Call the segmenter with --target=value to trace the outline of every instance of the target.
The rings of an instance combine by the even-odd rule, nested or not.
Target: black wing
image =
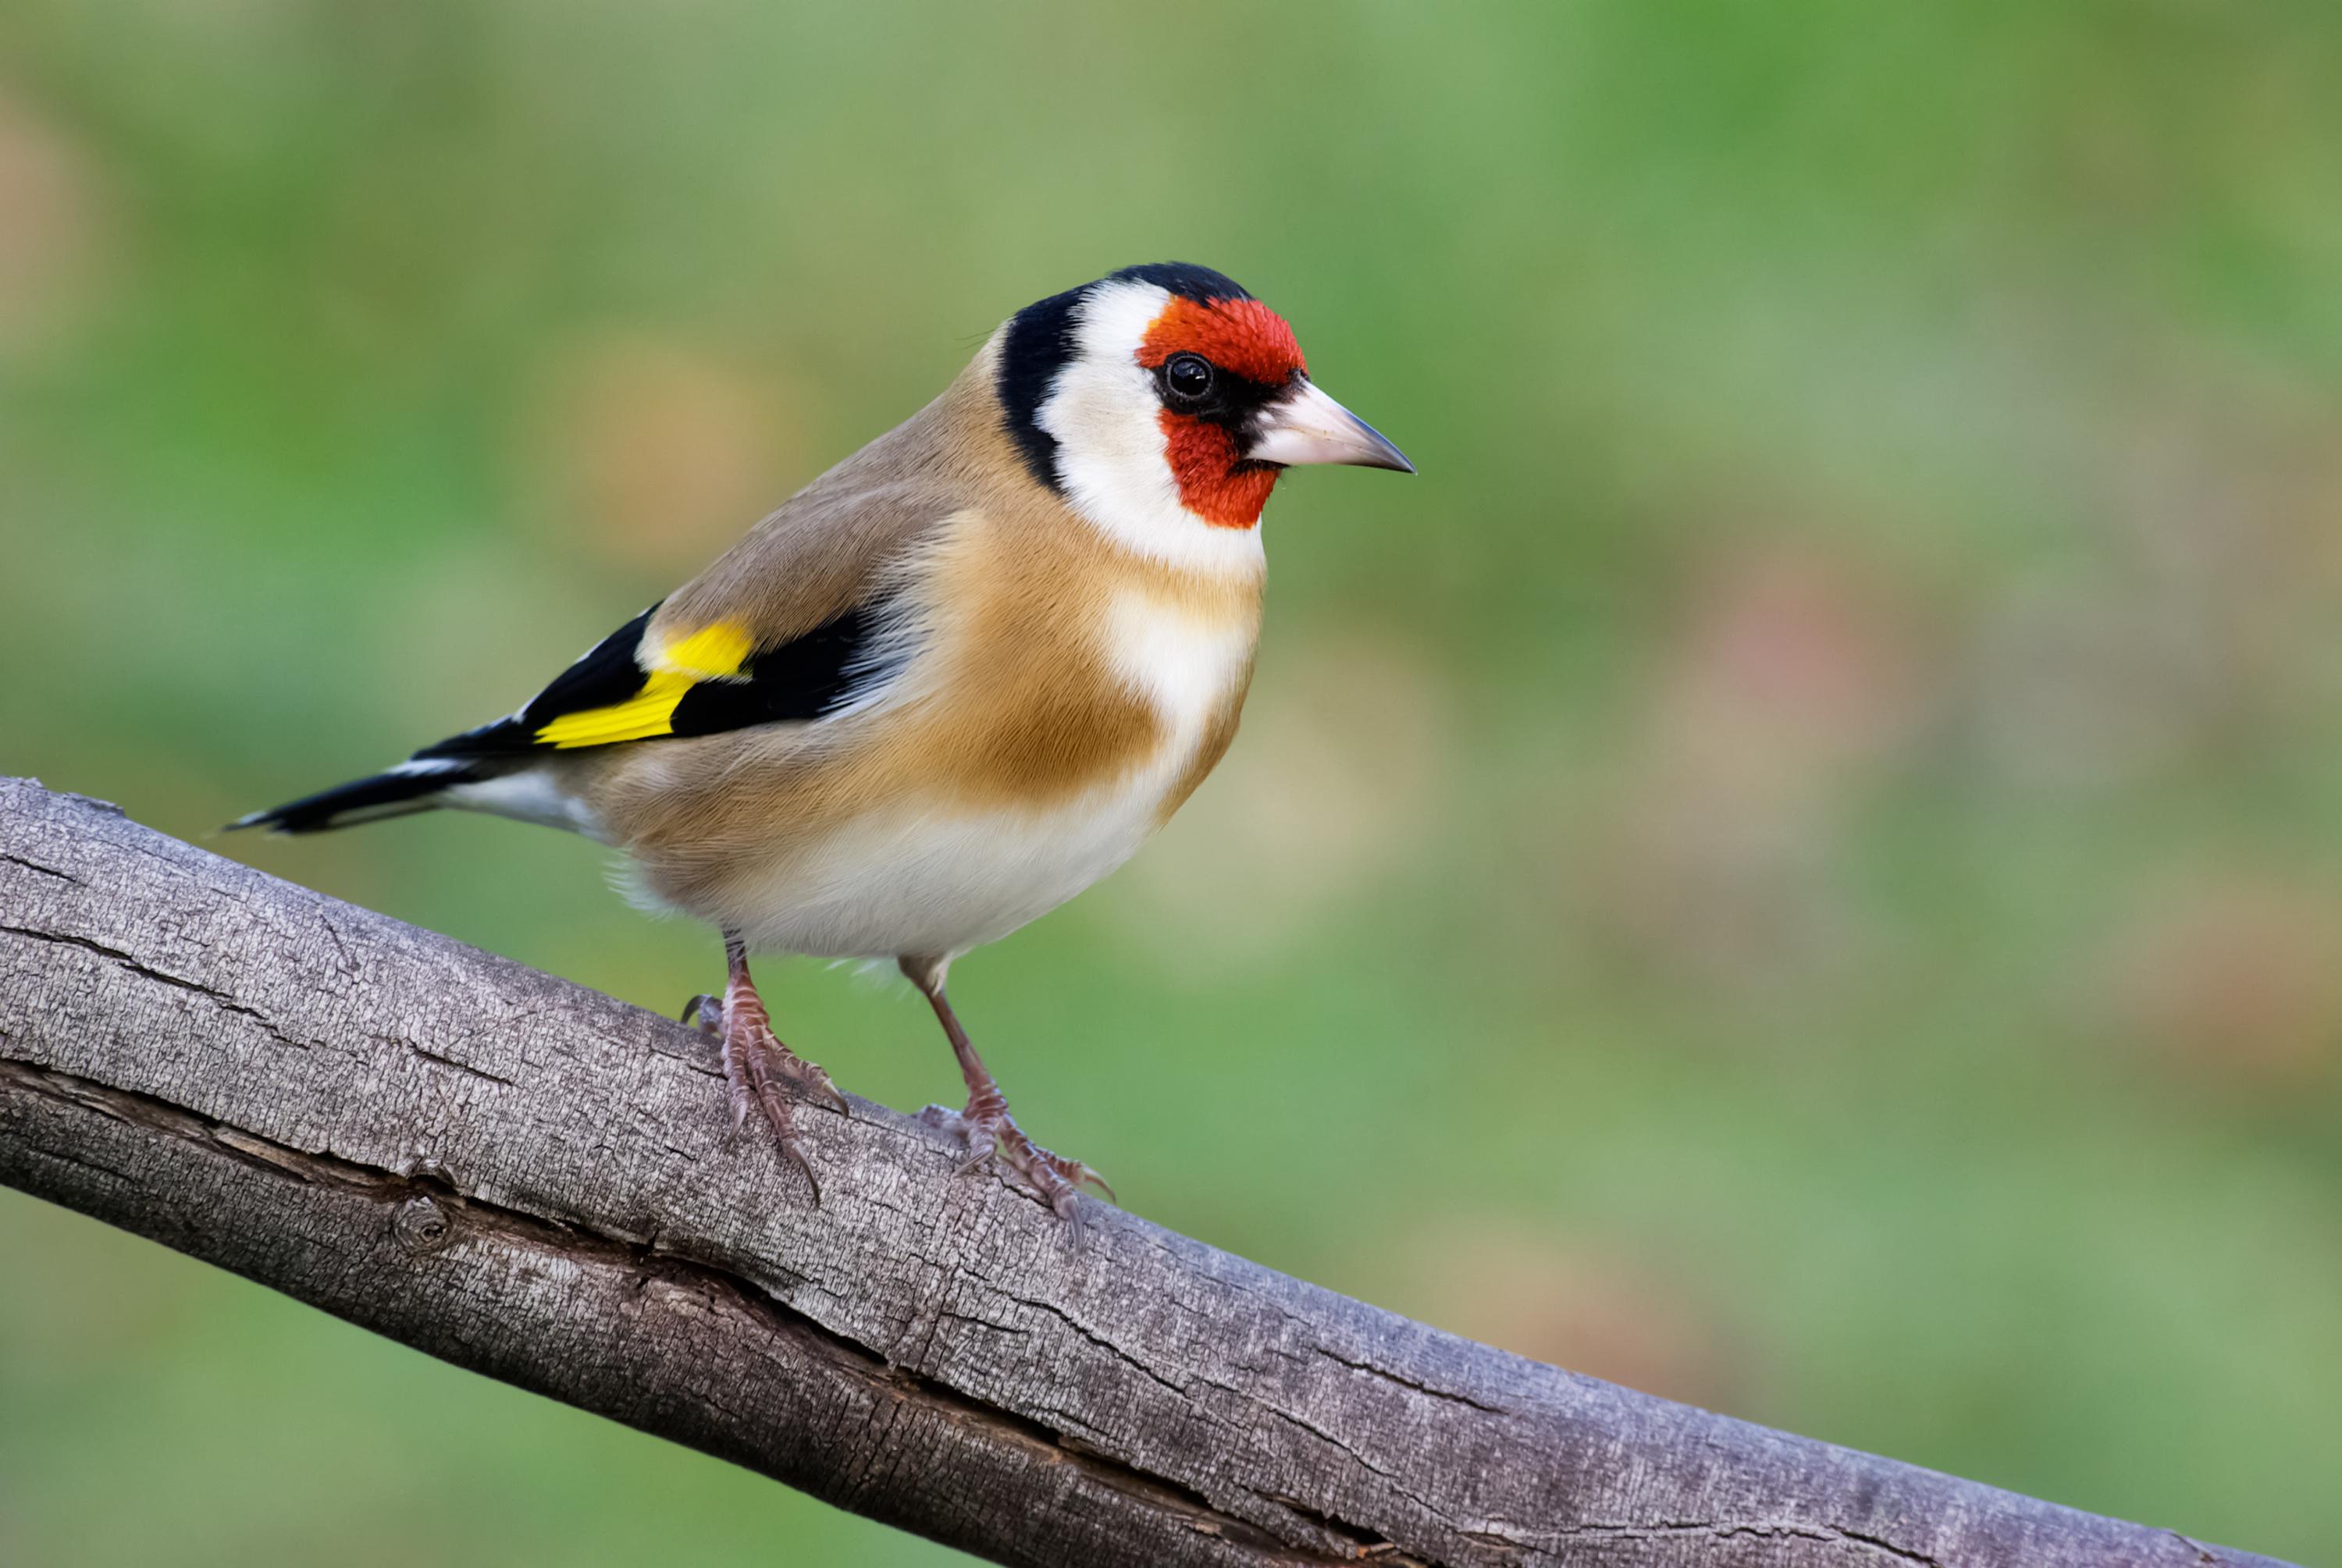
[[[833,714],[885,675],[876,651],[884,606],[865,603],[782,644],[728,656],[718,628],[687,640],[713,639],[703,668],[681,670],[642,658],[643,634],[660,605],[654,604],[598,644],[512,716],[455,736],[415,754],[415,760],[476,758],[712,734],[767,723],[816,719]]]
[[[745,631],[726,623],[702,629],[646,662],[641,644],[656,604],[593,647],[517,714],[425,748],[394,769],[238,819],[228,826],[305,834],[434,808],[451,789],[492,779],[529,765],[529,758],[561,750],[710,734],[775,722],[817,719],[837,711],[889,676],[896,655],[880,632],[886,619],[885,604],[866,602],[786,643],[755,651]]]

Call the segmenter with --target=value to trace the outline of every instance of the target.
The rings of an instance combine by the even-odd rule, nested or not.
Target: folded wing
[[[823,718],[852,704],[884,681],[888,662],[879,651],[883,605],[863,603],[777,645],[758,649],[746,627],[721,620],[678,636],[653,636],[656,604],[596,645],[514,715],[450,738],[415,754],[416,761],[503,756],[710,734],[767,723]]]

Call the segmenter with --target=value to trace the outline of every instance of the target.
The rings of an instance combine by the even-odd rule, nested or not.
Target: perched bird
[[[1414,471],[1397,448],[1316,386],[1287,323],[1222,274],[1186,264],[1135,266],[1026,307],[1002,325],[939,398],[793,495],[706,571],[597,644],[516,713],[423,749],[392,769],[231,824],[300,834],[445,806],[566,828],[624,851],[643,902],[696,915],[722,931],[729,970],[721,994],[696,997],[684,1016],[718,1038],[736,1124],[756,1105],[810,1180],[785,1087],[844,1106],[827,1074],[781,1043],[749,974],[751,951],[893,961],[932,1004],[958,1059],[969,1096],[953,1125],[976,1165],[991,1157],[1016,1172],[1066,1219],[1095,1172],[1028,1140],[946,999],[953,961],[1056,908],[1124,863],[1184,802],[1229,747],[1254,666],[1265,571],[1259,516],[1285,467],[1335,463]]]

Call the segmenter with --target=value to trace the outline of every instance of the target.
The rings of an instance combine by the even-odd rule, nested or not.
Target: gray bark
[[[1009,1564],[1526,1564],[2170,1565],[2267,1562],[1656,1399],[1470,1343],[1286,1277],[1090,1201],[1082,1245],[1029,1194],[991,1175],[964,1175],[943,1136],[876,1104],[799,1110],[824,1203],[762,1136],[734,1136],[716,1068],[693,1032],[592,992],[269,877],[141,827],[103,804],[0,780],[0,1180],[174,1246],[442,1358],[738,1463],[845,1507]]]

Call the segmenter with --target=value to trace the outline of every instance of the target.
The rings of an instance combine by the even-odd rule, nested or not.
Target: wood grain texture
[[[746,1465],[842,1506],[1010,1564],[1474,1564],[2206,1565],[2267,1562],[1708,1413],[1499,1353],[1293,1280],[1096,1203],[1082,1246],[1035,1199],[989,1175],[956,1176],[954,1148],[908,1118],[857,1100],[846,1117],[807,1104],[798,1117],[827,1194],[822,1208],[763,1137],[731,1137],[720,1078],[696,1034],[609,998],[271,878],[138,826],[102,804],[0,780],[0,1180],[202,1257],[430,1353]]]

